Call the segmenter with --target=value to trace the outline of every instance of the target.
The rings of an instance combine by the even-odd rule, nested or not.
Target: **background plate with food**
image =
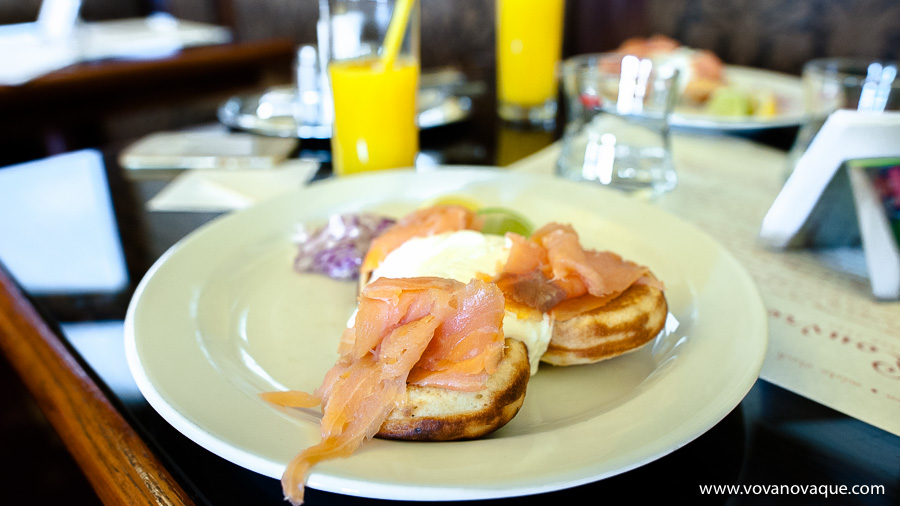
[[[294,270],[296,227],[323,224],[333,215],[363,211],[399,217],[445,194],[463,195],[485,206],[515,209],[537,224],[556,221],[573,224],[586,247],[610,250],[649,267],[665,284],[671,323],[659,337],[641,350],[596,364],[568,367],[542,366],[529,382],[523,408],[510,423],[481,440],[429,443],[372,440],[349,458],[324,461],[309,474],[308,487],[364,497],[412,500],[456,500],[518,496],[563,489],[622,473],[672,452],[709,430],[738,404],[757,379],[766,349],[767,323],[764,307],[749,275],[728,252],[699,230],[656,208],[603,189],[551,178],[482,168],[448,169],[425,173],[397,171],[322,182],[215,221],[190,235],[167,252],[140,283],[126,317],[126,343],[129,365],[146,399],[168,422],[203,447],[245,468],[278,479],[298,450],[319,442],[319,413],[315,410],[277,408],[258,397],[261,392],[284,390],[314,391],[337,357],[337,343],[356,305],[357,283]]]
[[[738,66],[727,65],[724,70],[729,90],[725,92],[720,100],[739,106],[742,102],[760,99],[770,101],[772,109],[763,114],[748,113],[744,114],[731,113],[727,110],[719,113],[714,112],[710,103],[702,106],[683,102],[676,107],[670,119],[671,125],[675,127],[727,130],[754,130],[798,126],[806,120],[801,79],[795,76],[771,71]],[[725,103],[722,107],[735,107]],[[717,100],[714,96],[709,100]]]
[[[689,47],[661,34],[645,38],[631,38],[623,42],[615,51],[653,60],[659,67],[671,66],[679,71],[680,99],[670,120],[673,127],[680,127],[725,130],[755,130],[769,128],[799,126],[805,119],[802,83],[798,77],[764,70],[731,65],[727,65],[712,51]]]

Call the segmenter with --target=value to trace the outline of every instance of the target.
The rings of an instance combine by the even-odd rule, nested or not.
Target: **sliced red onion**
[[[332,215],[327,223],[311,232],[303,224],[298,227],[297,241],[299,250],[294,262],[295,269],[301,272],[311,272],[323,274],[335,279],[352,280],[358,277],[361,264],[372,240],[396,221],[392,219],[377,215],[364,213],[358,214]]]

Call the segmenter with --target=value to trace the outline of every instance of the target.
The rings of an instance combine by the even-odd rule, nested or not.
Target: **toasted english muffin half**
[[[547,350],[542,357],[542,361],[550,364],[564,366],[599,362],[637,349],[654,339],[664,327],[667,318],[668,310],[666,298],[660,288],[646,284],[634,284],[617,297],[602,307],[567,320],[555,322],[552,336]]]
[[[473,392],[464,392],[432,387],[408,385],[406,400],[393,410],[375,437],[390,439],[424,441],[443,441],[473,439],[481,437],[502,427],[517,414],[523,403],[530,374],[530,367],[526,347],[520,340],[506,338],[504,354],[497,370],[489,377],[485,389]]]

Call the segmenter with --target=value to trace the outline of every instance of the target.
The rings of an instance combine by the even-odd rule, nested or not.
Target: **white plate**
[[[315,411],[280,411],[258,399],[257,393],[285,387],[313,391],[336,358],[337,341],[355,303],[354,284],[292,272],[292,234],[297,223],[319,224],[332,214],[368,209],[399,216],[441,193],[467,194],[486,204],[516,208],[540,224],[552,220],[573,223],[587,247],[612,250],[649,266],[665,282],[671,314],[681,323],[677,329],[637,352],[597,365],[562,368],[543,366],[530,383],[522,412],[505,427],[483,440],[435,444],[373,440],[350,458],[323,462],[309,476],[309,486],[328,491],[375,498],[433,500],[496,498],[552,491],[602,479],[648,463],[679,448],[714,426],[739,403],[758,377],[767,342],[767,320],[762,302],[748,274],[728,252],[699,230],[654,207],[602,188],[541,176],[474,167],[425,173],[402,171],[326,181],[215,221],[177,244],[156,263],[137,289],[126,318],[126,343],[130,369],[149,403],[176,428],[213,453],[261,474],[279,478],[287,462],[303,448],[319,441],[318,420]]]
[[[804,103],[802,82],[800,78],[791,75],[758,69],[730,65],[725,68],[725,77],[729,84],[748,91],[768,91],[775,94],[778,105],[777,113],[770,117],[755,117],[751,116],[735,117],[710,115],[699,109],[693,109],[685,106],[676,108],[671,117],[670,122],[673,127],[725,130],[756,130],[770,128],[797,126],[803,123],[806,118]]]
[[[319,119],[300,125],[293,115],[293,109],[297,102],[296,89],[290,86],[277,86],[260,93],[238,95],[230,98],[220,105],[217,112],[219,121],[224,125],[260,135],[290,138],[311,139],[331,139],[332,125]],[[428,129],[451,124],[464,120],[471,114],[472,100],[470,96],[450,94],[447,89],[436,87],[421,87],[419,91],[417,123],[420,129]]]

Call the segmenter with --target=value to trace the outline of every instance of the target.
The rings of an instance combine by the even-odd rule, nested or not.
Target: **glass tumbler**
[[[420,71],[419,54],[419,12],[416,0],[327,0],[327,10],[323,5],[321,15],[327,27],[328,74],[333,102],[332,161],[334,171],[338,176],[373,170],[413,167],[418,150],[417,94]]]
[[[570,179],[593,182],[639,196],[654,197],[669,191],[676,187],[677,179],[671,153],[669,131],[669,118],[678,94],[678,70],[669,66],[660,66],[648,59],[614,53],[579,55],[563,63],[563,88],[566,97],[568,120],[557,165],[557,174]]]
[[[561,59],[565,4],[563,0],[496,0],[497,115],[506,122],[550,129],[555,125],[558,97],[558,67]]]

